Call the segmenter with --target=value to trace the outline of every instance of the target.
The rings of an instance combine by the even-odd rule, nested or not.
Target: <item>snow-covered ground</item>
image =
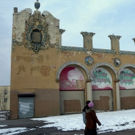
[[[27,129],[25,128],[6,128],[4,129],[0,129],[0,135],[13,135],[27,131]]]
[[[110,112],[103,112],[97,113],[97,116],[100,121],[102,124],[101,126],[97,126],[98,128],[98,130],[97,130],[99,134],[101,133],[110,132],[114,132],[122,130],[131,129],[135,128],[135,109],[133,109],[131,110],[116,111]],[[62,129],[60,130],[66,131],[79,130],[84,129],[85,125],[83,123],[82,114],[71,114],[73,115],[68,115],[56,116],[41,118],[34,118],[30,120],[36,120],[43,121],[45,122],[45,125],[38,128],[54,127],[57,127],[57,129]],[[4,129],[1,129],[2,125],[0,127],[0,135],[14,135],[20,132],[24,132],[28,130],[27,128],[8,128],[7,130],[6,126]],[[33,129],[28,129],[31,130],[35,130]],[[3,125],[3,127],[5,126],[7,125]],[[46,125],[46,123],[47,123],[49,124]]]
[[[113,132],[119,131],[122,130],[131,129],[135,128],[135,108],[134,110],[118,111],[109,112],[105,112],[97,113],[97,116],[99,120],[102,124],[101,126],[97,126],[98,130],[98,133]],[[78,130],[86,128],[85,127],[85,126],[82,119],[82,114],[74,114],[72,115],[68,115],[58,116],[43,118],[36,118],[31,120],[39,120],[44,121],[49,123],[53,123],[54,124],[49,124],[41,127],[57,127],[58,129],[62,129],[64,131]]]
[[[0,125],[0,127],[6,127],[8,125]]]

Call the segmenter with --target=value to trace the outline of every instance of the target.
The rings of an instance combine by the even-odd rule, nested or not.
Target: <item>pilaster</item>
[[[86,93],[87,91],[86,95],[88,96],[86,96],[87,100],[93,101],[92,100],[92,85],[91,81],[93,80],[89,80],[87,81],[86,82]]]
[[[120,96],[119,83],[120,80],[118,78],[116,81],[115,79],[116,89],[116,100],[117,110],[120,110],[121,109]]]

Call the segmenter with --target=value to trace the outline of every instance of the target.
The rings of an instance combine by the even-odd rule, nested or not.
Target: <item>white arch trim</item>
[[[62,65],[57,72],[56,76],[56,80],[59,80],[61,71],[66,67],[70,65],[75,65],[79,66],[84,69],[84,70],[86,73],[87,78],[89,81],[89,71],[86,66],[76,61],[72,61],[68,62]]]
[[[91,76],[92,74],[92,73],[97,67],[102,66],[106,66],[110,68],[110,70],[111,68],[114,73],[116,78],[117,78],[117,72],[115,68],[111,65],[107,63],[99,63],[95,65],[94,65],[91,70],[90,73]],[[91,77],[91,79],[92,79],[92,78]]]
[[[120,69],[118,73],[119,76],[120,74],[120,72],[125,68],[131,67],[135,69],[135,65],[131,64],[127,64],[123,65]]]

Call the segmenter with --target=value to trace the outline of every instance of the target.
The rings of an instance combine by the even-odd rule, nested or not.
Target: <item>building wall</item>
[[[0,86],[0,111],[6,110],[10,110],[10,86]]]
[[[55,108],[59,108],[59,86],[57,82],[56,84],[55,79],[54,79],[56,75],[57,69],[54,65],[56,62],[55,56],[57,55],[57,50],[56,52],[54,48],[56,44],[59,44],[60,40],[60,35],[58,27],[59,27],[59,20],[53,17],[49,12],[44,12],[46,13],[46,17],[42,16],[40,12],[39,11],[35,11],[33,16],[29,15],[32,13],[31,9],[26,9],[18,13],[14,13],[13,16],[12,44],[11,71],[11,108],[12,114],[11,118],[14,119],[18,118],[18,94],[23,93],[34,93],[36,94],[35,99],[35,117],[45,116],[50,114],[53,115],[58,115],[60,110]],[[29,42],[26,38],[30,37],[29,33],[31,26],[35,29],[37,29],[39,25],[40,27],[45,26],[47,31],[46,32],[46,38],[48,34],[49,41],[46,44],[44,49],[48,49],[48,45],[50,51],[45,50],[40,51],[38,54],[29,49],[28,45],[30,41]],[[55,102],[55,107],[51,107],[53,102]],[[48,97],[49,95],[48,95],[50,91],[50,97]],[[40,102],[41,106],[38,105]],[[45,106],[44,108],[43,110],[43,106]],[[48,24],[48,26],[45,25]]]
[[[35,11],[31,16],[31,9],[26,9],[18,13],[13,14],[12,46],[11,69],[11,95],[10,106],[12,113],[11,119],[18,119],[18,94],[22,94],[35,93],[35,109],[34,116],[37,117],[47,116],[54,115],[59,115],[61,111],[63,114],[64,108],[60,105],[65,103],[65,107],[69,103],[68,100],[70,100],[75,103],[81,106],[79,110],[81,110],[83,105],[83,99],[84,101],[88,100],[87,95],[87,89],[86,85],[87,81],[92,80],[91,75],[92,71],[98,67],[104,68],[109,71],[112,77],[112,98],[110,93],[104,92],[102,94],[99,92],[93,92],[93,101],[98,104],[99,101],[102,100],[110,99],[104,108],[110,109],[117,110],[118,107],[116,99],[117,98],[116,83],[119,81],[118,78],[120,72],[124,67],[130,68],[134,71],[135,67],[135,63],[134,59],[135,55],[135,52],[131,52],[131,56],[129,52],[119,51],[119,42],[120,36],[110,35],[112,50],[102,49],[93,49],[92,39],[93,33],[82,32],[84,43],[84,47],[67,47],[61,46],[61,37],[64,30],[59,29],[59,20],[54,17],[48,12],[43,11],[42,15],[39,11]],[[72,94],[69,91],[68,95],[66,92],[60,92],[59,80],[60,74],[63,69],[69,66],[74,66],[78,68],[83,72],[85,79],[85,83],[84,92],[73,92],[76,94],[76,98],[70,98]],[[35,46],[32,47],[31,34],[32,33],[31,29],[38,29],[41,31],[44,41],[42,41],[45,46],[36,52],[34,49]],[[66,94],[67,100],[63,99],[63,94]],[[79,101],[79,94],[81,94],[82,102]],[[120,64],[114,60],[119,59]],[[87,57],[91,59],[86,60]],[[113,106],[111,103],[113,100]]]

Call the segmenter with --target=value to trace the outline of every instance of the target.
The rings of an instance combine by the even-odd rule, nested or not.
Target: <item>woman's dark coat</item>
[[[96,123],[99,125],[101,125],[100,121],[98,119],[94,110],[95,109],[90,108],[86,110],[86,116],[85,116],[87,121],[86,124],[86,128],[91,129],[96,129],[97,128]]]

